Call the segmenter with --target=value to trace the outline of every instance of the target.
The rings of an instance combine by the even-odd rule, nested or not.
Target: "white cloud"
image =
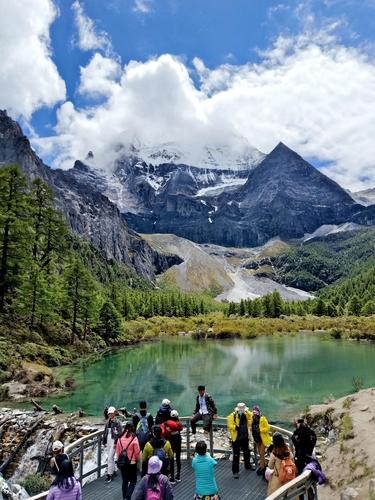
[[[102,49],[108,54],[111,52],[112,48],[109,38],[106,32],[97,30],[94,21],[86,15],[82,6],[78,0],[75,0],[72,6],[74,13],[76,26],[78,31],[78,39],[77,43],[80,49],[84,51]]]
[[[144,14],[149,13],[151,10],[151,1],[153,0],[135,0],[134,2],[133,11]]]
[[[117,81],[121,74],[121,66],[117,61],[111,58],[105,57],[98,53],[95,53],[88,65],[85,67],[81,67],[81,72],[79,89],[79,93],[88,95],[92,97],[103,96],[109,96],[114,92],[114,88],[117,84]]]
[[[1,63],[0,82],[0,107],[5,108],[15,116],[22,115],[28,119],[35,110],[43,106],[52,106],[65,98],[65,86],[51,57],[49,29],[58,14],[51,0],[22,0],[16,1],[0,0],[0,59]],[[26,13],[33,13],[31,17]]]
[[[148,144],[176,141],[194,149],[195,145],[229,143],[236,149],[239,135],[264,152],[268,152],[281,140],[301,154],[329,165],[325,172],[346,187],[354,189],[375,183],[375,63],[359,49],[348,48],[338,44],[331,33],[324,32],[313,36],[305,35],[293,38],[280,37],[269,51],[263,54],[263,63],[238,66],[226,64],[210,71],[199,58],[193,62],[201,81],[197,89],[184,62],[168,54],[143,63],[133,61],[124,67],[120,79],[117,72],[119,68],[105,59],[94,58],[82,72],[81,91],[97,92],[106,96],[104,103],[89,109],[75,109],[72,103],[65,103],[59,110],[58,117],[57,138],[40,141],[41,145],[55,148],[56,164],[68,169],[76,158],[84,158],[89,150],[94,150],[97,165],[109,168],[122,145],[137,139]],[[91,71],[100,66],[100,71]]]

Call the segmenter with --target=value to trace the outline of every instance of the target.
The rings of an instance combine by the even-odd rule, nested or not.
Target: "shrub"
[[[25,480],[23,482],[23,486],[26,490],[29,495],[32,496],[37,495],[43,492],[48,490],[50,486],[50,482],[47,477],[41,475],[37,473],[33,473],[26,476]]]
[[[353,377],[352,381],[352,385],[354,392],[358,392],[363,389],[364,385],[364,382],[362,377]]]

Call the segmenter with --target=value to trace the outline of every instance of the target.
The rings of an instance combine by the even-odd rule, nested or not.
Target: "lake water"
[[[56,403],[66,411],[75,411],[80,408],[92,415],[101,415],[105,405],[125,406],[131,410],[138,405],[139,400],[146,399],[154,413],[164,397],[168,397],[181,415],[190,415],[194,406],[197,385],[203,383],[216,401],[220,415],[227,415],[239,400],[249,405],[258,404],[273,423],[286,423],[309,404],[322,402],[329,394],[340,397],[353,391],[352,383],[353,377],[362,377],[365,387],[375,386],[375,344],[335,340],[312,334],[282,337],[266,336],[250,340],[194,341],[188,338],[172,338],[123,350],[105,357],[87,367],[70,369],[69,373],[75,378],[77,385],[76,391],[67,396],[45,399],[43,405]]]

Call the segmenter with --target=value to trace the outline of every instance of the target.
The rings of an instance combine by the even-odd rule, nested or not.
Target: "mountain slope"
[[[167,258],[154,251],[141,237],[128,227],[116,206],[90,184],[81,179],[77,179],[70,171],[53,170],[44,164],[31,148],[29,141],[23,134],[19,125],[9,117],[6,112],[0,110],[0,165],[15,164],[19,165],[29,182],[38,177],[42,179],[53,189],[56,208],[63,213],[66,220],[72,229],[79,237],[92,243],[108,259],[114,259],[126,264],[132,269],[142,276],[152,278],[155,272],[160,272],[166,270],[170,264]],[[171,257],[171,263],[179,262]]]

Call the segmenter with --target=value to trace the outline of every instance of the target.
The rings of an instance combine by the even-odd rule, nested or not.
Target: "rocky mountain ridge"
[[[164,256],[152,249],[134,230],[130,229],[118,209],[110,200],[91,185],[76,178],[71,171],[54,170],[44,164],[31,148],[29,140],[24,135],[20,126],[7,115],[6,111],[0,111],[0,166],[11,164],[18,164],[30,182],[39,176],[53,189],[56,208],[61,211],[71,228],[79,237],[92,243],[108,259],[115,259],[127,265],[138,274],[147,278],[153,278],[154,274],[165,271],[169,266],[181,261],[173,256]]]

